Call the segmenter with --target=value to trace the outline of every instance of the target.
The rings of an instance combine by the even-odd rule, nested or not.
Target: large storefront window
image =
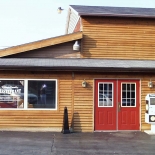
[[[16,108],[23,107],[22,101],[24,100],[24,81],[22,80],[0,80],[0,108]]]
[[[55,109],[57,108],[56,101],[56,80],[0,80],[0,109],[6,108],[9,109],[7,108],[27,109]]]
[[[55,101],[56,98],[54,97],[56,96],[55,92],[56,88],[56,84],[55,81],[47,81],[41,80],[43,81],[28,80],[28,107],[31,108],[54,108],[54,109],[56,108]]]

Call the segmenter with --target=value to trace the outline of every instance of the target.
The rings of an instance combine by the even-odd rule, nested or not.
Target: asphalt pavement
[[[76,133],[66,134],[50,132],[22,132],[0,131],[0,155],[155,155],[155,135],[149,135],[143,132],[104,132],[84,133]]]

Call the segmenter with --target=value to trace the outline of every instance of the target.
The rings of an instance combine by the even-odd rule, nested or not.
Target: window
[[[122,97],[121,104],[122,102],[122,107],[129,107],[136,106],[136,101],[135,103],[136,99],[136,84],[134,83],[122,83]]]
[[[99,83],[99,88],[98,92],[99,90],[98,97],[99,101],[98,102],[98,107],[112,107],[113,105],[113,84],[111,83]]]
[[[0,109],[6,108],[9,109],[11,108],[16,109],[57,109],[57,105],[56,98],[57,94],[56,93],[56,87],[57,81],[55,80],[32,80],[12,80],[8,79],[10,80],[0,80]]]
[[[55,103],[56,97],[55,99],[56,93],[55,95],[56,86],[56,82],[54,81],[47,81],[41,80],[43,81],[37,80],[39,81],[32,80],[28,80],[28,107],[33,108],[51,108],[55,109],[56,107]]]

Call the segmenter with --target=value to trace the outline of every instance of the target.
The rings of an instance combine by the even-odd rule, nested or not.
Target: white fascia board
[[[75,14],[79,16],[79,13],[74,9],[70,6],[69,7]]]
[[[80,18],[80,16],[78,16],[76,23],[73,29],[74,30]],[[81,31],[81,30],[80,29],[80,31]]]
[[[66,25],[65,34],[68,34],[69,23],[70,19],[71,9],[69,7],[68,11],[67,20],[66,21]]]
[[[76,23],[74,26],[73,30],[74,30],[80,18],[79,13],[70,6],[69,5],[68,17],[67,18],[67,22],[65,34],[68,34],[68,29],[69,27],[70,15],[72,11],[75,15],[79,16],[78,17],[75,23]],[[73,32],[74,31],[70,32],[73,33]]]

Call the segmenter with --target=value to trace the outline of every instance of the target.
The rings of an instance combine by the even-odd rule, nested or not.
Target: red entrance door
[[[95,83],[95,130],[139,130],[139,80],[96,80]]]

